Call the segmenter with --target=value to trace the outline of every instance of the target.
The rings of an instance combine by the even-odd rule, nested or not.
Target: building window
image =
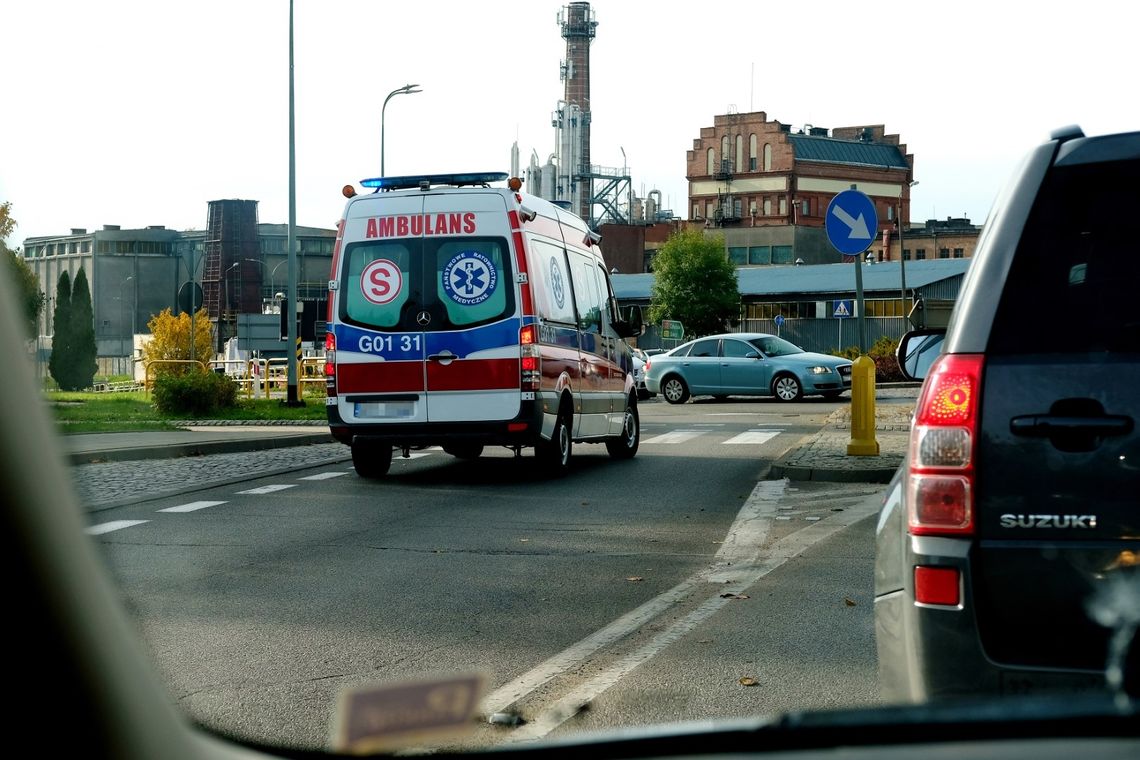
[[[903,249],[902,254],[902,258],[905,262],[911,260],[911,253],[910,249]]]
[[[766,265],[772,263],[771,250],[769,246],[753,246],[748,248],[748,263],[755,265]]]
[[[757,158],[757,137],[755,134],[751,134],[749,140],[749,148],[750,154],[749,167],[750,171],[756,171],[758,163]]]
[[[964,257],[964,248],[954,248],[953,253],[953,258],[959,259]]]
[[[764,171],[771,171],[772,163],[772,148],[770,144],[765,144],[763,150],[763,165]]]
[[[110,246],[109,241],[104,240],[100,240],[98,243],[98,253],[110,253]]]
[[[82,253],[90,253],[91,249],[91,241],[87,240],[81,241],[80,249]]]
[[[804,200],[803,203],[802,214],[805,216],[810,216],[810,200]]]
[[[864,316],[871,317],[893,317],[906,316],[903,303],[901,299],[885,299],[881,300],[871,299],[867,299],[864,303]]]
[[[925,249],[920,248],[916,249],[915,256],[915,260],[926,260],[926,254]]]
[[[728,259],[735,265],[743,265],[748,263],[748,249],[745,247],[728,247]]]
[[[734,199],[734,218],[740,219],[742,215],[742,205],[743,201],[739,199]]]
[[[939,251],[938,258],[942,259],[946,259],[950,257],[950,252],[948,248],[940,248]]]
[[[770,216],[772,213],[772,202],[770,197],[764,197],[763,202],[763,212],[765,216]]]
[[[722,137],[721,146],[722,161],[726,161],[730,160],[730,142],[729,137],[726,135]]]
[[[758,208],[756,200],[750,200],[750,216],[756,216],[758,212]]]
[[[793,246],[772,246],[772,264],[793,264]]]
[[[716,156],[715,149],[710,147],[707,151],[707,175],[714,175],[716,168]]]
[[[692,216],[691,218],[695,220],[700,218],[700,209],[699,204],[694,204],[692,210]]]
[[[706,219],[713,219],[715,216],[715,202],[710,201],[706,203]]]
[[[894,217],[894,207],[889,205],[887,207],[887,213],[886,218],[888,221],[892,221]]]
[[[735,166],[740,167],[744,166],[744,154],[743,135],[737,135],[735,139],[736,143],[736,153],[735,151],[736,161]]]
[[[779,199],[779,214],[783,216],[788,214],[788,204],[787,197],[781,196]]]

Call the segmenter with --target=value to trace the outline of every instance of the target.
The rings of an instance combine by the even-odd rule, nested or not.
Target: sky
[[[684,155],[715,114],[756,110],[795,128],[882,124],[916,156],[911,222],[965,215],[980,224],[1019,158],[1057,127],[1077,123],[1090,135],[1140,129],[1137,42],[1140,8],[1120,0],[1081,2],[872,2],[721,0],[716,4],[594,0],[598,32],[591,49],[592,163],[630,169],[635,194],[659,190],[666,206],[684,217],[687,198]],[[260,222],[288,222],[288,0],[83,0],[5,0],[0,62],[0,202],[10,201],[18,227],[9,242],[117,223],[124,229],[158,225],[176,229],[204,229],[208,201],[226,198],[258,200]],[[386,175],[509,170],[511,143],[518,142],[523,166],[533,151],[544,160],[555,149],[550,117],[563,93],[558,70],[566,48],[555,19],[562,2],[543,0],[485,1],[295,0],[296,199],[298,225],[334,228],[343,207],[342,186],[379,174],[381,110],[386,94],[406,84],[418,84],[423,92],[392,97],[384,114]]]

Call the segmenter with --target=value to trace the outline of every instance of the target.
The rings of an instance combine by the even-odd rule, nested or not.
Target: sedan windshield
[[[765,355],[771,357],[778,357],[796,354],[803,353],[803,349],[781,338],[773,336],[767,336],[759,338],[755,338],[749,341],[760,350]]]

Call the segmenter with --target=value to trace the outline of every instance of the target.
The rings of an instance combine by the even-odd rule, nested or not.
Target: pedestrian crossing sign
[[[853,316],[853,300],[838,300],[833,302],[833,317],[838,318],[848,318]]]

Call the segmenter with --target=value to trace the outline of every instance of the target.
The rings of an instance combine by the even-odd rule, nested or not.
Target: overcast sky
[[[980,223],[1018,158],[1056,127],[1078,122],[1089,135],[1140,129],[1139,7],[1125,0],[1068,2],[867,2],[724,0],[715,3],[594,0],[598,32],[591,50],[594,164],[619,167],[625,150],[636,194],[659,188],[667,206],[683,217],[686,207],[685,152],[716,113],[756,110],[793,127],[884,124],[915,156],[912,221],[965,215]],[[258,199],[260,222],[285,223],[288,218],[288,0],[196,0],[181,2],[11,0],[5,3],[0,51],[0,201],[9,200],[19,226],[10,242],[110,224],[204,229],[209,199]],[[342,210],[341,186],[379,174],[381,105],[388,92],[409,82],[421,85],[423,93],[393,97],[386,111],[386,174],[508,170],[511,145],[517,138],[524,166],[532,150],[544,159],[555,149],[550,116],[563,92],[558,69],[566,51],[555,18],[562,3],[545,0],[483,1],[295,0],[297,220],[300,225],[333,227]]]

